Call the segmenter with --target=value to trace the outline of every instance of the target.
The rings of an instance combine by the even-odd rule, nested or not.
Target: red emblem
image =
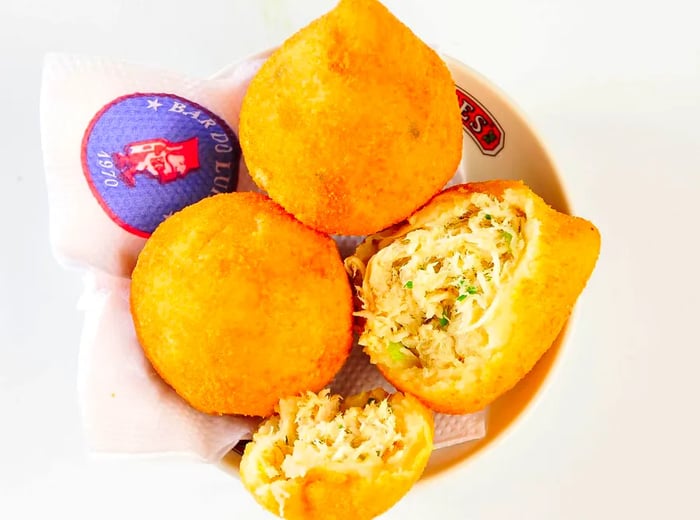
[[[504,145],[505,137],[503,129],[493,116],[473,97],[458,86],[456,92],[460,107],[464,131],[470,135],[484,154],[494,156],[498,154],[502,149]]]
[[[158,179],[161,184],[170,182],[182,177],[193,170],[199,168],[198,145],[198,138],[194,137],[186,141],[175,143],[159,138],[125,144],[124,153],[115,153],[111,155],[116,167],[120,172],[126,185],[132,187],[136,184],[134,178],[136,174],[148,174]]]

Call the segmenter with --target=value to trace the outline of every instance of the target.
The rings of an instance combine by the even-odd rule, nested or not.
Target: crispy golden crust
[[[412,396],[398,393],[390,396],[389,401],[396,417],[407,433],[406,450],[400,460],[391,465],[387,463],[369,476],[353,472],[339,472],[320,467],[311,468],[304,476],[287,480],[285,488],[289,494],[284,504],[283,516],[278,502],[270,491],[262,489],[269,480],[265,477],[263,456],[254,439],[247,446],[240,465],[241,478],[244,485],[261,505],[276,515],[292,520],[361,520],[374,518],[389,509],[403,497],[421,476],[433,449],[433,413]],[[345,401],[354,401],[353,406],[363,406],[357,401],[373,393],[366,393],[361,396],[350,397]]]
[[[600,235],[594,225],[586,220],[556,212],[521,182],[491,181],[456,186],[442,192],[404,223],[371,237],[359,246],[355,257],[346,261],[347,268],[357,278],[366,263],[376,251],[435,217],[472,193],[482,192],[506,199],[523,210],[529,222],[537,221],[530,236],[526,236],[526,248],[509,282],[501,288],[493,313],[482,327],[489,339],[490,354],[475,379],[455,370],[446,371],[439,380],[426,383],[420,376],[420,368],[403,369],[390,363],[386,353],[368,352],[386,378],[399,389],[413,394],[432,409],[445,413],[469,413],[482,409],[513,386],[528,373],[553,342],[568,318],[596,263],[600,246]]]
[[[266,197],[252,193],[232,193],[208,198],[186,208],[165,221],[156,229],[141,253],[132,276],[131,308],[137,335],[147,357],[161,377],[196,409],[213,414],[269,415],[280,397],[309,389],[318,390],[331,380],[348,355],[351,344],[351,292],[336,246],[330,238],[304,226]]]
[[[297,33],[270,57],[253,80],[244,98],[240,120],[240,141],[248,167],[255,182],[301,221],[317,229],[332,233],[359,235],[375,232],[405,218],[438,191],[453,175],[461,158],[462,144],[461,118],[451,75],[442,60],[376,0],[342,0],[336,8]]]

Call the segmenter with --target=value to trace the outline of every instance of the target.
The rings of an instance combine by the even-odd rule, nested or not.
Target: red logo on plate
[[[492,115],[472,96],[458,86],[457,85],[456,92],[460,107],[464,131],[470,135],[484,154],[494,156],[498,154],[503,148],[505,139],[504,131],[500,125]]]
[[[139,174],[149,174],[156,178],[161,184],[173,181],[180,177],[184,177],[189,171],[199,168],[198,147],[198,138],[194,137],[185,141],[176,143],[160,138],[130,143],[124,147],[124,153],[113,153],[112,158],[115,165],[120,172],[127,186],[131,187],[135,186],[134,175]]]

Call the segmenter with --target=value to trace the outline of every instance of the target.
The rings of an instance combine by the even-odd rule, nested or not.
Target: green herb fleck
[[[509,245],[510,245],[513,235],[510,233],[504,230],[500,230],[501,235],[506,241]]]
[[[485,219],[490,221],[491,219],[492,221],[492,216],[489,214],[485,214]]]
[[[439,323],[440,327],[445,328],[448,326],[450,321],[447,315],[443,311],[443,314],[441,318],[439,319]]]
[[[400,362],[405,360],[406,356],[403,350],[405,347],[402,343],[398,342],[389,342],[388,347],[388,351],[392,361]]]
[[[412,289],[413,287],[413,282],[414,281],[410,280],[406,282],[404,286],[405,288]]]
[[[466,283],[464,279],[462,279],[459,284],[461,288],[466,292],[462,294],[461,294],[457,297],[457,301],[462,301],[468,297],[468,295],[472,295],[477,293],[478,291],[477,287],[470,285],[465,288],[464,285]]]

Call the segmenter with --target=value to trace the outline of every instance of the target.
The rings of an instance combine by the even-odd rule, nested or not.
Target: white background
[[[700,45],[695,1],[547,0],[486,2],[387,0],[386,4],[420,36],[484,74],[512,97],[540,132],[559,167],[576,212],[597,223],[603,235],[600,263],[578,306],[576,325],[538,401],[510,431],[484,452],[441,477],[419,485],[386,517],[395,518],[559,519],[566,518],[700,518],[698,500],[700,365],[700,269],[698,224],[700,219]],[[76,357],[82,317],[74,308],[81,289],[79,274],[62,270],[52,259],[48,243],[47,209],[38,124],[38,100],[42,54],[49,50],[81,52],[161,66],[204,77],[237,59],[274,44],[332,6],[333,0],[100,2],[47,0],[39,2],[2,2],[0,18],[0,519],[46,518],[265,518],[233,477],[204,464],[159,461],[91,460],[84,448],[76,399]]]

